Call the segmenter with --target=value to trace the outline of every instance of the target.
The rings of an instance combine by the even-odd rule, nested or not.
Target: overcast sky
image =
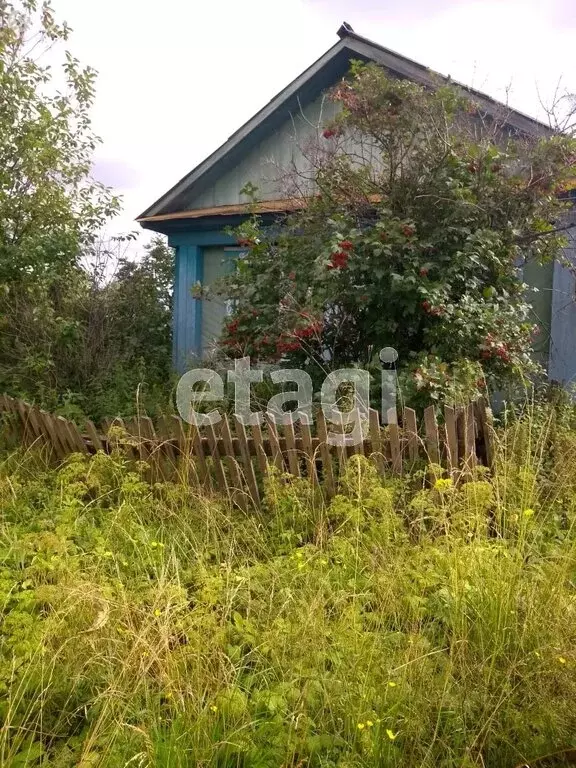
[[[345,19],[356,32],[444,74],[505,100],[510,85],[509,104],[533,115],[541,116],[538,93],[550,100],[560,77],[565,87],[576,92],[576,66],[573,53],[576,42],[576,3],[572,0],[340,0],[84,0],[52,0],[59,20],[66,19],[74,31],[68,46],[75,56],[99,71],[97,102],[93,113],[94,127],[104,141],[96,156],[95,174],[124,196],[124,213],[112,229],[119,232],[135,229],[134,218],[219,145],[282,88],[337,41],[336,30]]]

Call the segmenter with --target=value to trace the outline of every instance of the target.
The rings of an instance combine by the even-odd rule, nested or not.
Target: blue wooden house
[[[144,228],[167,235],[169,242],[176,250],[174,337],[174,364],[180,371],[193,361],[209,356],[227,312],[225,300],[194,298],[192,287],[199,282],[207,286],[230,269],[239,248],[225,230],[238,225],[248,214],[249,198],[242,191],[249,182],[258,188],[258,210],[264,220],[272,223],[280,215],[293,209],[300,201],[283,193],[278,170],[285,167],[305,172],[306,160],[301,148],[322,130],[322,125],[333,117],[336,104],[324,98],[325,93],[348,72],[351,60],[374,61],[395,76],[433,87],[442,76],[353,32],[349,25],[343,24],[338,33],[339,41],[276,96],[211,155],[186,175],[143,213],[138,220]],[[533,303],[535,320],[542,328],[537,353],[547,367],[551,379],[567,384],[576,378],[576,310],[574,279],[570,270],[557,263],[546,266],[530,266],[525,273],[525,280],[538,288]],[[501,116],[504,109],[510,129],[525,135],[549,136],[549,127],[531,117],[510,109],[482,93],[461,85],[487,115]],[[576,251],[569,247],[565,254],[576,264]]]

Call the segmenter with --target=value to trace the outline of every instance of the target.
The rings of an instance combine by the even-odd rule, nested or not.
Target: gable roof
[[[137,220],[145,227],[157,222],[180,218],[192,218],[195,212],[186,210],[186,203],[193,187],[194,193],[201,192],[226,170],[234,165],[248,150],[290,116],[294,109],[300,108],[347,73],[351,60],[356,59],[375,62],[395,74],[432,89],[440,82],[450,82],[475,99],[481,109],[489,115],[501,117],[505,112],[507,125],[522,134],[537,137],[550,135],[553,131],[549,126],[492,98],[485,94],[433,71],[422,65],[355,33],[345,22],[338,31],[339,41],[272,99],[257,113],[229,137],[227,141],[185,176],[140,215]],[[209,210],[211,216],[217,211]]]

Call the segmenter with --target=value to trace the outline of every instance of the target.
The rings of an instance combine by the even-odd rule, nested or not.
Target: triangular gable
[[[262,109],[232,135],[225,143],[189,173],[137,218],[143,224],[178,218],[194,218],[199,215],[229,214],[236,211],[222,209],[235,206],[222,206],[218,209],[206,209],[196,212],[190,209],[190,201],[211,185],[224,173],[238,163],[243,156],[289,117],[291,113],[311,101],[346,74],[353,59],[373,61],[394,74],[428,87],[434,87],[440,81],[448,82],[449,78],[434,72],[424,66],[354,33],[346,24],[338,31],[341,39],[320,58],[278,94]],[[481,110],[489,115],[501,117],[505,115],[506,123],[512,128],[526,135],[537,136],[549,135],[552,131],[548,126],[520,112],[513,110],[488,96],[462,84],[453,82],[477,102]]]

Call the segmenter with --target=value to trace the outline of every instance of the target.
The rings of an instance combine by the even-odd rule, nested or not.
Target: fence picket
[[[59,431],[55,422],[55,418],[50,414],[41,410],[39,414],[44,426],[46,432],[50,437],[50,441],[53,449],[58,460],[64,459],[68,453],[67,445],[62,442]]]
[[[154,481],[165,476],[162,455],[161,443],[156,434],[153,423],[151,418],[147,416],[141,416],[139,419],[140,433],[141,439],[145,446],[148,456],[148,461],[151,467],[152,477]]]
[[[297,477],[300,477],[300,470],[298,453],[296,449],[296,443],[293,423],[291,420],[291,414],[287,413],[284,417],[284,422],[283,426],[289,469],[291,474]]]
[[[224,451],[224,455],[231,477],[233,490],[238,490],[241,494],[243,490],[243,483],[242,478],[236,458],[228,418],[225,413],[220,423]]]
[[[190,442],[187,438],[182,419],[176,415],[172,415],[169,420],[166,420],[166,427],[167,433],[173,435],[174,443],[173,449],[176,459],[177,470],[181,475],[185,483],[190,484],[190,479],[191,459]]]
[[[223,492],[229,494],[229,489],[227,480],[223,465],[222,465],[220,449],[218,443],[218,439],[212,424],[208,424],[206,428],[206,432],[210,449],[217,484]]]
[[[234,502],[246,510],[250,498],[255,506],[260,503],[259,477],[265,476],[271,462],[283,473],[287,468],[294,477],[308,477],[314,485],[323,484],[328,497],[336,491],[335,461],[340,473],[344,472],[350,454],[369,455],[383,476],[386,471],[386,461],[391,458],[391,469],[394,474],[403,473],[404,463],[417,461],[421,446],[415,410],[407,408],[403,410],[402,429],[398,426],[396,409],[389,409],[387,435],[383,436],[378,412],[370,409],[367,422],[361,424],[362,440],[360,444],[347,444],[343,425],[334,424],[333,431],[343,435],[342,445],[328,445],[326,419],[321,408],[316,415],[316,438],[302,413],[297,431],[286,413],[281,429],[282,434],[269,414],[265,415],[266,431],[258,424],[248,430],[235,416],[233,424],[224,416],[217,431],[212,424],[201,429],[193,425],[186,429],[179,417],[161,417],[155,425],[148,416],[136,417],[125,424],[121,418],[103,420],[102,425],[107,430],[117,424],[130,438],[111,441],[87,419],[83,434],[73,421],[44,412],[26,402],[0,394],[0,414],[5,414],[15,444],[38,445],[50,449],[53,458],[60,461],[73,452],[89,454],[99,450],[110,451],[118,445],[130,458],[141,458],[151,463],[152,474],[148,477],[171,477],[179,465],[195,471],[187,479],[226,492]],[[439,429],[433,405],[424,410],[424,441],[429,461],[436,463],[446,462],[451,472],[463,467],[463,477],[469,477],[472,469],[481,460],[491,466],[494,460],[494,440],[492,412],[483,398],[464,406],[444,406],[444,425]],[[355,416],[359,425],[360,414],[357,409]],[[477,455],[477,444],[482,447]]]
[[[402,458],[396,409],[392,408],[387,410],[387,415],[389,435],[391,451],[392,465],[392,472],[397,475],[402,473]]]
[[[176,452],[173,443],[173,437],[171,431],[171,422],[164,416],[160,416],[157,422],[157,430],[161,443],[161,447],[168,461],[173,468],[176,463]]]
[[[317,432],[319,440],[319,450],[322,460],[322,470],[326,491],[329,497],[333,495],[335,491],[335,484],[332,457],[330,447],[327,442],[327,430],[325,418],[323,410],[319,409],[317,416]]]
[[[307,469],[307,474],[314,486],[318,486],[318,477],[316,467],[316,459],[312,441],[312,436],[309,423],[308,423],[306,414],[302,413],[300,416],[300,431],[302,442],[304,456],[305,454]]]
[[[492,468],[494,463],[493,427],[493,414],[484,397],[481,397],[476,404],[476,411],[478,418],[478,422],[484,445],[487,465]]]
[[[261,426],[256,424],[251,426],[251,432],[257,460],[259,468],[263,476],[267,475],[268,467],[268,462],[265,450]]]
[[[474,412],[474,406],[471,404],[464,409],[464,457],[463,457],[465,468],[470,469],[476,465],[475,435]]]
[[[447,457],[450,469],[453,470],[457,469],[459,464],[458,451],[458,444],[456,424],[456,413],[454,408],[450,406],[444,406],[445,427],[447,452]]]
[[[241,458],[243,462],[246,480],[252,499],[254,505],[258,506],[260,502],[260,497],[253,465],[250,454],[249,445],[245,426],[236,415],[235,417],[235,430],[238,438]]]
[[[28,408],[27,404],[20,400],[16,400],[16,411],[19,415],[23,430],[23,441],[26,446],[31,446],[37,438],[30,422],[28,414]]]
[[[193,424],[189,424],[189,440],[191,444],[191,449],[195,459],[195,470],[202,484],[210,488],[212,487],[212,479],[208,467],[202,438],[199,427]]]
[[[266,413],[265,417],[268,429],[269,439],[273,463],[280,472],[284,472],[284,464],[282,454],[280,448],[278,432],[276,424],[271,414]]]
[[[77,426],[73,421],[65,420],[66,427],[69,437],[70,444],[73,448],[73,452],[81,453],[87,455],[88,453],[88,449],[84,440]]]
[[[438,433],[438,428],[434,406],[428,406],[424,412],[424,418],[426,438],[426,442],[429,460],[431,463],[440,464],[439,436]]]
[[[47,445],[47,441],[45,432],[43,428],[43,423],[39,417],[39,413],[37,408],[30,405],[28,413],[31,424],[32,424],[33,430],[39,441],[41,447],[45,447]]]
[[[411,462],[418,460],[419,450],[419,438],[418,434],[416,414],[414,410],[410,408],[405,408],[403,414],[403,425],[406,436],[408,453]]]
[[[374,409],[370,409],[369,413],[370,435],[372,453],[371,454],[379,472],[383,478],[385,475],[385,460],[383,452],[382,438],[381,433],[379,417],[379,412]]]
[[[99,435],[93,422],[88,418],[85,423],[85,429],[88,437],[95,451],[100,451],[104,449],[102,441]]]

